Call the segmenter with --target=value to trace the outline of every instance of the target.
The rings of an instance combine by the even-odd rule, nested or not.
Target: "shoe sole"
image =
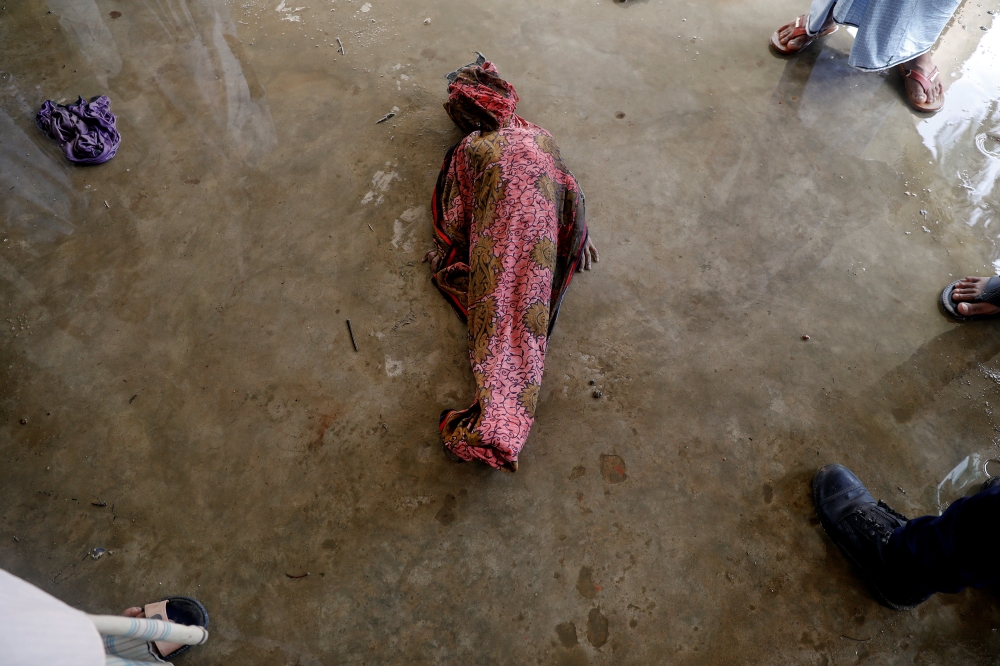
[[[821,513],[817,512],[825,531],[828,536],[858,572],[859,576],[879,603],[891,609],[898,611],[908,611],[913,609],[929,597],[911,603],[901,604],[893,601],[865,574],[864,570],[847,549],[846,549],[832,536],[833,532]],[[812,491],[814,506],[819,507],[817,489],[814,484]]]

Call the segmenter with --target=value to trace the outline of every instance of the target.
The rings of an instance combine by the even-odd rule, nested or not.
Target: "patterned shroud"
[[[469,326],[469,351],[477,388],[475,403],[467,409],[446,411],[441,418],[440,428],[445,447],[462,460],[479,459],[492,467],[516,471],[518,457],[532,425],[541,382],[547,341],[555,322],[560,302],[582,257],[587,237],[583,193],[562,161],[556,143],[548,132],[514,114],[518,98],[515,89],[500,77],[492,63],[464,68],[450,85],[446,111],[467,136],[447,152],[434,194],[433,211],[436,240],[440,261],[432,280]]]

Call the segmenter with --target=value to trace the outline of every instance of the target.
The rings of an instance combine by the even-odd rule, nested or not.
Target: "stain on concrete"
[[[560,651],[560,654],[557,654],[554,662],[554,666],[587,666],[591,663],[588,656],[581,646],[579,646],[567,651]]]
[[[588,599],[592,599],[596,597],[599,592],[603,589],[593,581],[591,568],[586,566],[582,566],[579,572],[576,587],[577,591],[584,597]]]
[[[600,466],[602,477],[608,483],[613,484],[622,483],[627,479],[626,466],[625,462],[621,456],[609,454],[602,454],[600,457]]]
[[[588,641],[593,647],[598,648],[602,647],[608,640],[609,635],[608,624],[608,620],[601,612],[598,608],[592,608],[588,614],[587,629],[587,637]]]
[[[457,500],[455,495],[449,493],[445,495],[443,503],[441,507],[438,511],[435,517],[440,524],[447,527],[455,521],[455,508],[457,504]]]
[[[586,469],[583,465],[574,467],[569,476],[569,480],[574,480],[580,478],[586,474]]]
[[[315,434],[312,440],[309,444],[309,449],[314,450],[323,445],[324,443],[324,438],[328,430],[336,419],[336,414],[319,414],[319,423],[315,426],[316,430]]]
[[[565,622],[556,626],[555,630],[561,644],[566,648],[570,648],[578,644],[578,639],[577,628],[573,622]]]
[[[772,501],[774,492],[774,486],[770,483],[766,483],[763,487],[762,491],[764,502],[769,505]]]

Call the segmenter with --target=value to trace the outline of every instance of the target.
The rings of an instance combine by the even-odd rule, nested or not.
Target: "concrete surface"
[[[996,248],[1000,137],[998,1],[964,3],[934,56],[950,89],[944,111],[928,119],[907,109],[898,73],[861,74],[845,64],[852,37],[844,29],[795,60],[779,59],[766,49],[771,30],[807,8],[802,2],[488,1],[321,0],[288,6],[275,0],[8,0],[0,13],[0,292],[5,326],[0,343],[0,565],[85,610],[109,613],[168,594],[197,595],[212,611],[212,639],[180,664],[998,664],[1000,613],[990,591],[939,596],[909,614],[887,611],[872,600],[814,519],[807,483],[821,463],[846,463],[896,508],[912,515],[933,512],[967,489],[981,470],[939,490],[938,484],[968,456],[999,457],[1000,330],[995,323],[954,324],[935,305],[940,288],[962,274],[992,274]],[[446,461],[435,428],[441,409],[468,405],[473,393],[462,324],[428,282],[429,199],[443,152],[460,137],[444,113],[445,73],[473,59],[476,48],[489,56],[520,92],[522,115],[552,131],[587,195],[592,233],[603,254],[599,269],[574,281],[552,340],[537,421],[515,476]],[[97,168],[73,168],[32,123],[41,101],[109,94],[124,140],[116,159]],[[94,546],[111,551],[98,561],[86,556]],[[344,321],[358,334],[355,354]]]

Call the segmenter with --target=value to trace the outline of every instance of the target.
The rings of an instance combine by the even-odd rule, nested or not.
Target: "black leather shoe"
[[[907,522],[906,518],[881,501],[877,502],[857,477],[845,467],[836,464],[825,466],[818,471],[812,482],[814,504],[821,522],[827,533],[848,559],[859,569],[861,576],[879,602],[895,610],[908,610],[929,598],[930,594],[913,591],[900,573],[887,566],[883,558],[882,550],[893,531]]]
[[[982,486],[980,492],[985,491],[998,485],[1000,485],[1000,476],[994,476],[985,481]]]

